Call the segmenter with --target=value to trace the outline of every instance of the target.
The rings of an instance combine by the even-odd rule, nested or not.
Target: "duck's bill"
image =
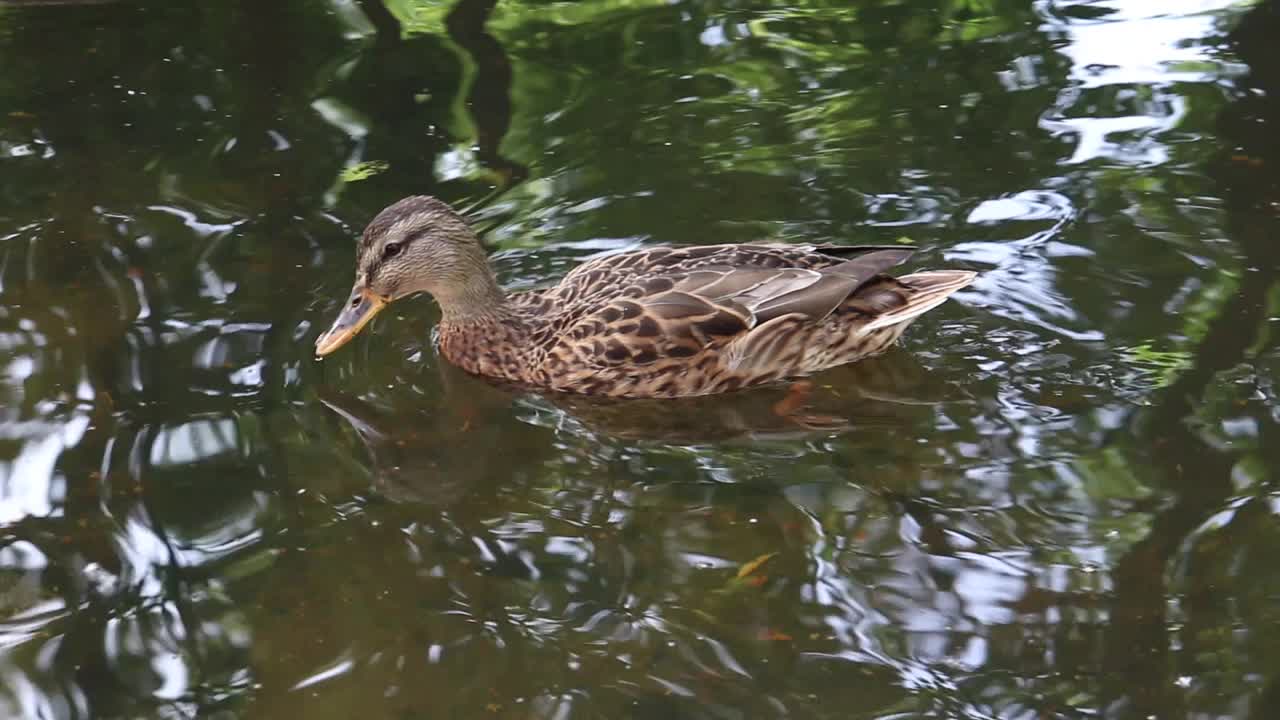
[[[320,336],[316,342],[316,357],[323,357],[339,349],[359,333],[371,319],[387,305],[387,301],[364,288],[355,288],[342,311],[329,330]]]

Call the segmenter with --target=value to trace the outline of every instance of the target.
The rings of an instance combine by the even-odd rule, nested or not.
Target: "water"
[[[0,3],[0,679],[0,716],[19,718],[1147,718],[1273,717],[1280,705],[1280,489],[1280,349],[1275,338],[1280,260],[1280,66],[1270,49],[1280,18],[1273,6],[1224,0],[825,2],[301,0]],[[900,351],[821,375],[801,419],[778,418],[782,387],[692,402],[605,404],[509,394],[443,367],[428,341],[438,311],[426,297],[395,305],[348,348],[317,364],[310,348],[349,290],[355,234],[383,204],[424,191],[468,209],[510,287],[546,281],[598,251],[651,244],[782,240],[920,244],[911,267],[969,267],[982,279],[913,326]]]

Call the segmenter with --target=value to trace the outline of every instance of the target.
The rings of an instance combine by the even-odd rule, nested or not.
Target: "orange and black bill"
[[[374,294],[366,288],[356,286],[342,311],[328,331],[322,334],[316,341],[316,357],[326,356],[344,345],[361,331],[368,322],[389,303],[386,300]]]

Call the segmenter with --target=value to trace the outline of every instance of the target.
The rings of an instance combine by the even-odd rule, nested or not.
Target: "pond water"
[[[25,718],[1264,718],[1280,707],[1280,506],[1280,289],[1280,65],[1277,5],[1218,0],[1113,1],[422,0],[0,2],[0,717]],[[422,192],[467,209],[508,287],[548,282],[598,252],[665,242],[801,241],[918,244],[911,266],[977,269],[979,281],[913,325],[899,350],[818,376],[803,417],[778,417],[781,387],[695,401],[606,404],[510,393],[450,370],[430,344],[438,310],[428,297],[398,303],[345,349],[317,363],[311,347],[349,291],[356,234],[383,205]]]

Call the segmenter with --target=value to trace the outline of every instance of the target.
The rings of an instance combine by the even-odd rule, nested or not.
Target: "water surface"
[[[20,718],[877,718],[1274,717],[1280,702],[1280,489],[1280,348],[1272,331],[1280,314],[1280,68],[1271,49],[1280,21],[1274,5],[1211,0],[1081,2],[993,0],[878,2],[421,0],[0,2],[0,716]],[[505,392],[450,370],[430,346],[438,311],[428,297],[397,304],[344,350],[318,364],[310,349],[350,288],[355,234],[386,203],[425,191],[468,209],[508,287],[545,283],[594,253],[652,244],[757,241],[918,244],[911,266],[977,269],[981,280],[915,324],[898,351],[821,375],[801,418],[773,413],[784,387],[681,403],[602,404]]]

